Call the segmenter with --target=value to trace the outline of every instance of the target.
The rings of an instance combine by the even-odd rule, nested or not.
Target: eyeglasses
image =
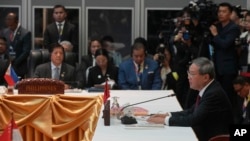
[[[194,76],[199,74],[200,73],[196,73],[188,71],[187,70],[188,77],[194,77]]]

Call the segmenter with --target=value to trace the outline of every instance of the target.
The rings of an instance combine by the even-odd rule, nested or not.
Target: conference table
[[[91,94],[90,95],[85,91],[78,93],[71,92],[63,94],[49,95],[27,94],[10,95],[8,94],[0,95],[0,134],[1,134],[13,117],[19,129],[21,134],[24,141],[91,141],[94,134],[100,112],[102,107],[103,101],[103,97],[100,93],[95,95]]]
[[[196,141],[197,139],[191,127],[187,127],[162,126],[156,126],[152,125],[144,124],[146,117],[138,117],[137,120],[139,126],[135,126],[123,125],[120,120],[115,117],[111,117],[110,126],[104,126],[104,119],[100,115],[97,125],[96,130],[94,134],[93,141],[100,141],[104,140],[111,141],[153,141],[153,140],[160,141],[166,140],[167,141]],[[118,97],[117,100],[120,106],[125,105],[131,105],[137,103],[146,102],[144,103],[135,105],[127,108],[140,107],[148,110],[148,114],[163,113],[169,111],[177,111],[182,110],[175,96],[172,97],[160,98],[166,96],[173,94],[173,91],[169,90],[158,90],[148,91],[142,90],[138,91],[134,90],[121,90],[123,91],[115,90],[110,91],[110,95],[111,107],[113,102],[114,97]],[[149,101],[153,99],[157,99],[158,100]]]
[[[178,141],[176,140],[195,141],[197,139],[193,131],[190,127],[171,127],[167,126],[153,127],[136,127],[123,125],[119,119],[115,118],[111,118],[111,126],[104,126],[104,119],[102,118],[103,102],[103,92],[92,92],[90,93],[85,90],[79,92],[69,91],[65,92],[65,94],[49,95],[0,95],[0,134],[11,119],[11,113],[13,113],[16,122],[25,141],[100,141],[104,140],[113,141],[136,141],[141,140],[146,141],[159,140]],[[132,104],[158,98],[160,99],[147,102],[129,107],[128,108],[140,107],[148,110],[148,114],[162,113],[169,111],[176,111],[181,110],[181,108],[177,101],[176,97],[159,98],[172,94],[172,91],[158,90],[151,91],[137,90],[110,90],[110,95],[111,107],[113,102],[113,97],[117,97],[119,105],[122,106],[126,104]],[[144,123],[147,117],[136,117],[139,124]]]

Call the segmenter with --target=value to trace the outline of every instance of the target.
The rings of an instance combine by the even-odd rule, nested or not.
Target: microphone
[[[132,124],[137,123],[135,118],[134,118],[130,116],[130,117],[127,115],[126,115],[122,117],[121,116],[122,113],[124,109],[125,109],[132,106],[141,104],[153,101],[158,100],[165,98],[176,96],[176,94],[171,94],[166,96],[165,96],[152,99],[136,103],[125,106],[122,108],[121,109],[117,115],[117,118],[120,119],[121,119],[122,123],[125,124]]]

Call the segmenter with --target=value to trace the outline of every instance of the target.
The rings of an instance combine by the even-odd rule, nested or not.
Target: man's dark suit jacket
[[[11,31],[9,28],[4,29],[2,33],[3,35],[7,40],[7,45],[9,48],[10,44],[13,48],[16,54],[16,56],[14,60],[12,61],[12,65],[14,69],[18,76],[24,77],[27,72],[28,69],[27,64],[27,59],[29,55],[31,48],[31,32],[27,30],[20,26],[17,30],[16,34],[12,42],[9,37],[10,37]]]
[[[171,113],[172,115],[169,120],[169,125],[172,126],[191,126],[196,134],[199,141],[207,141],[212,137],[216,135],[225,134],[229,134],[229,126],[233,121],[232,111],[232,107],[228,98],[224,91],[221,87],[219,83],[215,81],[213,81],[207,88],[199,102],[199,104],[196,108],[195,105],[191,108],[183,111],[177,112],[173,112]]]
[[[7,85],[4,78],[5,73],[8,67],[10,62],[9,59],[0,59],[0,85]],[[5,56],[7,56],[6,54]]]
[[[239,37],[240,33],[239,25],[238,27],[234,22],[230,21],[225,27],[222,27],[222,25],[220,23],[216,25],[218,31],[218,35],[214,36],[212,43],[214,47],[214,56],[215,66],[216,70],[219,75],[236,74],[238,73],[237,50],[236,52],[235,45],[235,39]]]
[[[63,63],[61,67],[60,73],[60,77],[59,79],[63,81],[67,84],[70,84],[75,82],[75,68],[72,66],[65,63]],[[51,63],[52,62],[49,62],[42,64],[36,67],[33,78],[52,78]]]
[[[240,97],[239,101],[238,99],[239,112],[237,116],[237,120],[236,124],[246,124],[250,125],[250,102],[248,102],[247,107],[245,109],[245,117],[243,117],[243,110],[244,112],[243,107],[244,99]]]
[[[248,102],[246,109],[246,116],[244,119],[243,117],[242,124],[246,124],[250,125],[250,102]]]
[[[244,66],[248,66],[247,71],[250,71],[250,65],[248,63],[248,51],[249,53],[248,48],[249,45],[248,44],[244,44],[243,46],[242,44],[242,49],[240,53],[239,59],[239,63],[240,67]]]
[[[65,21],[61,38],[61,42],[62,41],[66,40],[71,42],[73,46],[73,52],[79,53],[78,46],[78,31],[76,31],[76,29],[75,25],[72,24],[66,21]],[[49,24],[45,30],[44,35],[44,44],[45,48],[49,48],[49,45],[53,43],[57,43],[59,39],[59,34],[57,26],[55,22]]]

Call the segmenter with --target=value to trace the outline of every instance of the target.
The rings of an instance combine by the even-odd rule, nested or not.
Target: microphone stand
[[[165,98],[170,97],[176,96],[176,94],[171,94],[166,96],[160,97],[153,99],[148,100],[136,103],[125,106],[122,108],[121,109],[119,113],[117,114],[117,118],[120,119],[121,119],[121,114],[124,109],[128,107],[140,104],[149,102],[161,99]]]

